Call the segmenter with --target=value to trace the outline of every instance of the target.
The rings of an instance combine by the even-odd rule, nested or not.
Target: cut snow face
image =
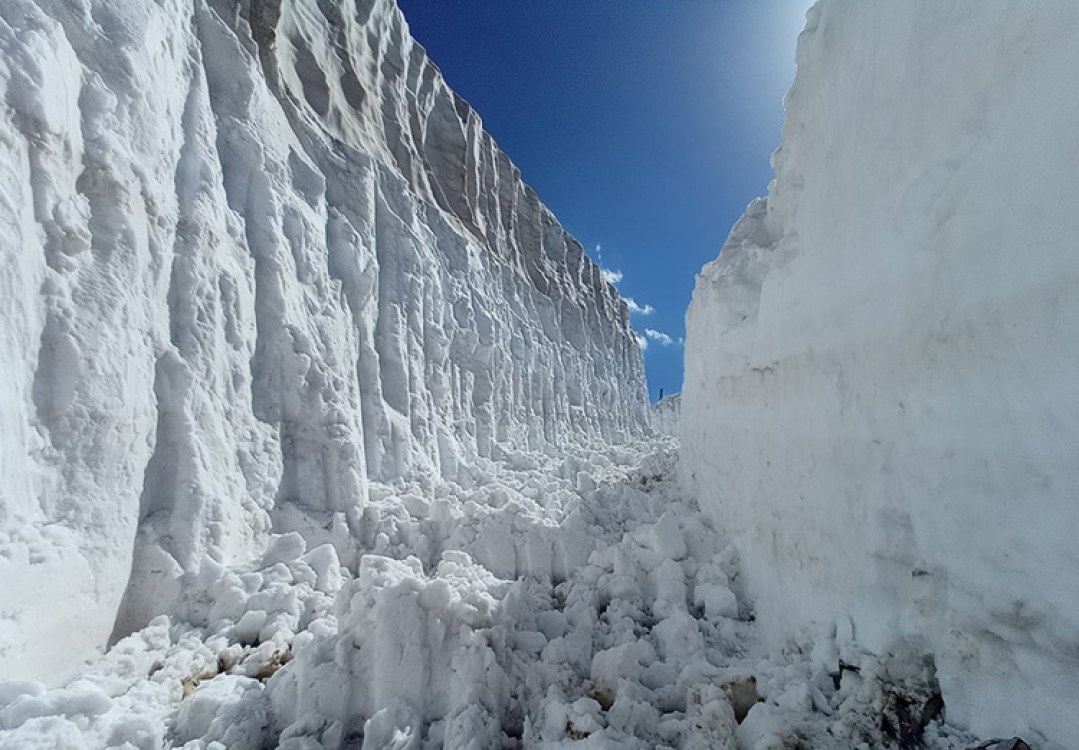
[[[895,746],[907,731],[934,748],[958,750],[970,740],[921,714],[937,695],[931,665],[914,655],[883,663],[858,650],[849,632],[830,633],[811,654],[765,655],[759,648],[750,612],[734,595],[740,584],[733,553],[707,518],[681,496],[672,478],[676,446],[663,443],[622,449],[600,448],[563,460],[523,454],[510,463],[478,462],[465,486],[457,483],[375,485],[358,536],[339,526],[277,536],[259,561],[231,569],[206,558],[186,581],[178,609],[126,638],[71,683],[49,691],[34,682],[0,684],[0,748],[154,748],[170,746],[195,750],[559,747],[682,748],[835,748]]]
[[[732,535],[762,624],[778,645],[800,631],[849,615],[863,645],[883,652],[894,639],[922,638],[936,659],[950,720],[992,737],[1019,731],[1044,748],[1074,748],[1079,737],[1079,386],[1079,157],[1075,125],[1079,118],[1079,3],[1050,0],[923,3],[820,0],[810,12],[798,49],[798,74],[786,101],[787,118],[768,197],[750,204],[717,259],[701,270],[688,314],[681,468],[687,487]]]
[[[358,527],[369,483],[428,477],[465,482],[471,460],[519,450],[560,452],[586,441],[624,442],[648,433],[643,364],[626,308],[573,238],[566,233],[412,38],[394,2],[191,0],[0,0],[0,425],[0,652],[5,676],[56,682],[69,678],[86,657],[175,607],[180,577],[193,575],[207,555],[228,564],[248,563],[278,533],[309,517]]]

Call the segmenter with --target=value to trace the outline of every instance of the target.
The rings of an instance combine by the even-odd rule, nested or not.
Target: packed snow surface
[[[616,444],[648,432],[642,358],[621,299],[543,205],[408,33],[399,10],[386,0],[248,2],[239,0],[2,0],[0,10],[0,357],[0,677],[56,682],[73,674],[109,640],[125,636],[187,597],[182,584],[208,563],[245,563],[262,553],[272,533],[317,527],[367,534],[368,481],[454,481],[470,487],[475,459],[512,460],[522,451],[557,454],[593,440]]]
[[[759,620],[776,643],[806,628],[845,631],[878,654],[903,641],[934,656],[948,719],[987,735],[1021,734],[1038,747],[1074,748],[1079,732],[1079,299],[1079,85],[1079,4],[1062,0],[915,3],[821,0],[808,15],[770,195],[751,205],[716,260],[700,274],[688,318],[681,473],[687,485],[732,536]]]

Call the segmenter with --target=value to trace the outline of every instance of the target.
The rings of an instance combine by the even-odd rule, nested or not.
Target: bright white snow
[[[229,568],[206,556],[185,582],[185,595],[175,611],[121,641],[91,668],[63,687],[47,690],[38,682],[6,683],[0,690],[0,748],[185,748],[189,750],[307,750],[347,748],[677,748],[707,750],[810,747],[835,750],[884,744],[880,716],[896,714],[897,696],[914,697],[919,708],[936,689],[931,674],[916,658],[875,659],[858,648],[847,631],[823,640],[812,653],[766,654],[758,647],[750,611],[736,600],[739,576],[732,550],[697,507],[683,499],[674,480],[675,443],[618,448],[603,447],[560,460],[534,454],[527,469],[478,459],[468,487],[442,480],[427,488],[408,482],[372,483],[361,536],[343,526],[275,536],[265,554],[250,564]],[[935,722],[925,733],[930,748],[961,750],[971,739]]]
[[[368,481],[448,479],[471,487],[474,458],[512,459],[522,450],[556,453],[595,439],[616,444],[647,432],[643,363],[623,303],[485,132],[477,115],[447,87],[390,2],[192,2],[188,0],[3,0],[0,9],[0,392],[0,651],[4,677],[59,680],[78,672],[85,658],[176,605],[183,577],[197,570],[207,555],[226,564],[248,562],[278,533],[315,526],[364,531]]]
[[[666,396],[659,401],[650,405],[649,415],[652,428],[660,434],[678,437],[680,433],[681,407],[681,393],[674,393]]]
[[[1066,389],[1074,304],[1060,292],[1073,279],[1046,249],[1059,246],[1068,171],[1067,127],[1075,95],[1027,84],[1074,68],[1075,9],[1045,0],[997,21],[831,1],[812,17],[771,202],[752,205],[719,264],[704,272],[693,311],[682,474],[732,525],[735,545],[676,483],[677,444],[649,433],[676,431],[681,411],[675,396],[648,412],[640,347],[609,275],[585,257],[413,41],[391,0],[2,0],[0,21],[0,471],[0,749],[249,750],[603,747],[764,750],[910,745],[959,750],[974,740],[937,719],[941,686],[950,717],[981,727],[1057,732],[1071,720],[1060,708],[1074,677],[1072,579],[1034,580],[1028,559],[1074,560],[1064,524],[1051,528],[985,494],[990,519],[931,510],[928,493],[905,515],[900,468],[926,489],[972,499],[988,485],[973,459],[1026,467],[1008,490],[1029,492],[1059,522],[1064,443],[1046,437],[1048,392],[1064,426],[1077,402]],[[850,431],[828,411],[813,424],[819,380],[837,386],[843,415],[891,388],[913,359],[911,333],[939,344],[898,408],[870,413],[934,440],[919,452]],[[888,610],[884,596],[921,591],[898,633],[923,633],[953,606],[967,651],[948,650],[950,639],[882,641]],[[1019,377],[1002,364],[981,379],[955,379],[957,352],[991,364],[990,334],[1037,363],[1030,391],[998,389]],[[917,47],[928,102],[896,95],[901,66],[862,64],[867,54],[905,63]],[[754,600],[771,632],[816,619],[826,627],[779,650],[758,638]],[[894,236],[903,254],[861,266],[859,250]],[[940,536],[959,524],[985,534],[952,553]],[[994,41],[984,71],[951,43]],[[876,312],[911,308],[936,325],[930,333]],[[954,154],[987,121],[1008,155],[983,143]],[[897,138],[896,122],[918,169],[882,156]],[[1013,137],[1034,113],[1044,140],[1032,145]],[[977,240],[946,257],[947,239],[974,227]],[[932,295],[934,278],[962,291],[947,307]],[[763,392],[813,426],[793,428]],[[854,139],[831,127],[838,112],[854,118]],[[988,185],[1006,184],[1022,194],[1006,205]],[[955,71],[971,94],[954,113]],[[984,332],[975,325],[987,305],[1002,310]],[[999,703],[1010,685],[1022,710],[1008,714]],[[836,481],[844,470],[865,480],[852,492]],[[837,280],[828,295],[804,294],[823,278]],[[894,324],[891,339],[865,324],[875,318]],[[872,540],[869,561],[846,533]],[[767,493],[756,470],[771,457]],[[794,489],[816,502],[799,514]],[[773,536],[764,553],[748,530]],[[864,198],[865,225],[849,219]],[[852,584],[867,604],[849,605]]]
[[[934,656],[949,720],[988,735],[1021,734],[1039,748],[1073,748],[1079,733],[1079,500],[1079,211],[1079,85],[1079,5],[1073,2],[869,3],[823,0],[812,10],[799,46],[797,79],[787,99],[787,119],[769,197],[750,206],[717,260],[702,270],[689,314],[682,430],[682,478],[730,533],[743,561],[749,596],[776,643],[804,628],[850,629],[859,643],[881,654],[901,642]]]

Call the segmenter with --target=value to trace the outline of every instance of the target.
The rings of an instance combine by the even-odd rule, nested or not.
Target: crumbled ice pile
[[[524,453],[477,465],[466,484],[377,485],[357,530],[342,520],[277,537],[260,559],[246,567],[227,568],[207,558],[186,583],[180,608],[124,639],[70,684],[47,691],[37,683],[0,683],[0,748],[160,748],[227,750],[350,748],[767,748],[887,746],[935,696],[931,666],[906,656],[888,664],[858,652],[848,628],[830,634],[810,653],[761,654],[751,612],[735,598],[739,578],[732,550],[694,505],[682,499],[672,478],[676,451],[667,445],[583,452],[559,462]],[[960,748],[966,739],[934,721],[925,735],[930,747]]]

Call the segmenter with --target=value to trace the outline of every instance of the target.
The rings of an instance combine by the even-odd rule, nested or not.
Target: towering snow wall
[[[257,555],[268,533],[300,522],[360,524],[367,481],[437,476],[467,483],[469,460],[526,450],[557,451],[592,440],[621,441],[648,430],[642,362],[623,303],[483,129],[479,118],[445,83],[390,0],[163,0],[4,0],[0,5],[0,358],[0,677],[61,677],[78,668],[81,657],[155,613],[179,577],[207,554],[229,563]]]
[[[985,736],[1023,734],[1039,747],[1074,747],[1079,730],[1079,329],[1079,5],[1069,0],[862,3],[823,0],[809,14],[768,199],[752,203],[715,262],[703,268],[689,313],[682,439],[682,477],[732,532],[760,618],[777,639],[815,626],[853,622],[855,637],[871,649],[886,649],[898,639],[914,640],[935,655],[948,717]]]

